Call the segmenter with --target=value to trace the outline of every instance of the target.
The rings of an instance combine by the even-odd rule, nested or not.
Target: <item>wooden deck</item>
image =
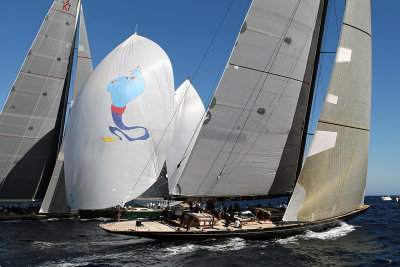
[[[116,232],[146,232],[150,231],[155,232],[174,232],[178,231],[193,232],[200,232],[223,231],[237,231],[273,228],[277,226],[273,223],[269,221],[259,221],[245,222],[242,224],[242,228],[235,228],[231,223],[228,228],[224,226],[224,221],[220,221],[218,224],[211,227],[191,227],[189,231],[185,228],[173,226],[165,222],[161,221],[142,221],[140,226],[136,226],[136,221],[126,221],[122,222],[115,222],[98,225],[103,229],[107,231]]]

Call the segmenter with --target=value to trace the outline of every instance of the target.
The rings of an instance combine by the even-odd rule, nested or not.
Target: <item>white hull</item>
[[[392,198],[389,196],[383,196],[380,198],[384,201],[392,201]]]

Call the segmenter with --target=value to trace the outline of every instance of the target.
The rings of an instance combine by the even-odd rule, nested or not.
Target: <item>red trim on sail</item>
[[[56,11],[70,15],[74,17],[77,17],[74,15],[61,10],[55,9],[50,9]]]
[[[21,72],[19,73],[29,74],[36,75],[40,76],[54,78],[59,79],[63,79],[65,78],[53,76],[41,74],[30,72],[19,71]]]
[[[88,57],[78,56],[78,58],[91,59],[91,57]]]
[[[117,114],[123,114],[123,113],[126,108],[126,106],[122,107],[123,108],[116,107],[113,105],[111,105],[111,108],[112,112],[113,112]]]

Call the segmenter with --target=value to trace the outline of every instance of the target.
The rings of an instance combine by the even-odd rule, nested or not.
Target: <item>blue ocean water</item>
[[[307,232],[290,238],[261,241],[250,241],[237,238],[231,238],[220,240],[213,239],[193,242],[161,241],[123,236],[109,234],[98,228],[99,221],[92,221],[82,222],[77,219],[52,219],[36,221],[16,221],[0,222],[0,266],[145,266],[149,265],[156,266],[311,266],[400,266],[400,206],[395,201],[389,202],[384,202],[378,197],[366,197],[365,203],[371,205],[370,209],[363,215],[339,226],[321,233]]]

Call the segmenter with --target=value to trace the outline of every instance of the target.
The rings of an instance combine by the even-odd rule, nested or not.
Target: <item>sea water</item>
[[[370,209],[363,215],[339,226],[320,233],[309,231],[299,235],[286,238],[260,241],[246,240],[238,238],[216,239],[189,242],[185,241],[161,241],[109,234],[97,227],[101,221],[92,220],[83,222],[78,219],[51,219],[36,221],[16,221],[0,222],[0,266],[148,266],[271,266],[380,266],[384,265],[395,266],[400,266],[400,205],[395,202],[384,202],[378,197],[366,197],[365,203],[371,205]],[[256,205],[260,201],[255,201],[251,204]],[[265,201],[260,204],[269,204]]]

